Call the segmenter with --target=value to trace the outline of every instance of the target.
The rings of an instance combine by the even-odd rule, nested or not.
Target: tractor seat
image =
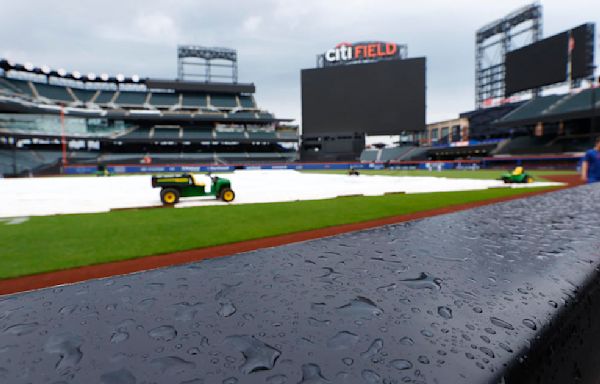
[[[524,170],[522,166],[518,166],[513,170],[512,175],[514,176],[518,176],[522,174]]]
[[[192,174],[191,176],[193,183],[194,186],[200,186],[204,187],[206,183],[198,181]]]

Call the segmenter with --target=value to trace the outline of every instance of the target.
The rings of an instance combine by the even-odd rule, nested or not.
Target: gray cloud
[[[167,78],[176,76],[176,45],[180,43],[230,47],[239,50],[240,81],[255,81],[259,105],[274,112],[279,116],[300,119],[300,69],[315,66],[315,55],[342,41],[385,40],[409,44],[409,56],[426,56],[428,69],[427,115],[428,121],[454,117],[460,112],[474,107],[474,33],[477,28],[527,3],[520,0],[506,0],[501,2],[465,0],[379,1],[357,0],[320,0],[288,1],[284,0],[224,1],[185,0],[173,1],[85,1],[63,0],[59,2],[11,2],[3,5],[0,15],[0,32],[5,37],[0,47],[0,56],[19,61],[84,72],[138,74],[142,76]],[[543,3],[545,35],[550,35],[587,21],[595,21],[600,13],[600,3],[594,0],[548,0]]]

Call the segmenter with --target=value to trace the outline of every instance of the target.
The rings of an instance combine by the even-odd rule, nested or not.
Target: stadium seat
[[[240,106],[243,108],[251,109],[255,109],[257,107],[256,106],[252,97],[250,96],[239,96]]]
[[[175,93],[152,93],[151,97],[150,102],[153,106],[161,108],[169,108],[179,103],[179,94]]]
[[[219,131],[218,131],[216,131],[216,138],[220,140],[229,140],[234,141],[247,140],[246,135],[242,132]]]
[[[196,109],[207,106],[207,99],[206,95],[200,94],[183,94],[182,99],[182,107]]]
[[[549,95],[551,96],[539,97],[531,100],[525,103],[513,111],[508,113],[507,115],[499,120],[503,122],[517,121],[525,119],[533,119],[537,118],[563,97],[562,95]]]
[[[144,104],[148,94],[144,92],[138,92],[120,91],[115,101],[116,104],[126,106],[142,107]]]
[[[212,140],[213,138],[213,131],[211,130],[207,130],[186,128],[184,129],[183,130],[183,139],[186,140]]]
[[[378,155],[380,151],[381,150],[365,149],[361,153],[360,157],[360,161],[363,162],[373,162],[377,161]]]
[[[149,139],[150,137],[150,130],[148,129],[142,129],[138,128],[124,135],[120,136],[120,138],[125,139],[129,139],[133,140],[138,139]]]
[[[241,112],[237,112],[228,114],[228,117],[233,118],[255,119],[256,119],[256,115],[254,112],[240,111]]]
[[[15,79],[9,79],[5,78],[4,80],[9,84],[15,89],[19,91],[16,92],[28,96],[33,96],[33,93],[28,81]]]
[[[275,140],[277,139],[277,135],[274,131],[270,132],[266,131],[258,131],[252,132],[254,131],[248,131],[248,135],[251,140]]]
[[[210,95],[210,104],[215,107],[220,108],[234,108],[238,107],[237,101],[235,96],[233,95],[221,95],[215,94],[217,95]]]
[[[114,91],[103,90],[93,101],[94,103],[99,104],[107,104],[111,102],[114,97],[115,93]]]
[[[62,86],[58,86],[46,84],[35,83],[34,85],[40,97],[44,97],[51,100],[61,102],[73,102],[75,101],[71,95],[68,91],[66,87]]]
[[[90,101],[94,95],[98,92],[95,90],[90,90],[74,88],[71,88],[72,92],[74,93],[78,100],[82,102],[82,103],[86,103]]]
[[[153,133],[154,131],[152,138],[157,139],[162,139],[179,140],[179,136],[180,130],[179,128],[154,128]]]

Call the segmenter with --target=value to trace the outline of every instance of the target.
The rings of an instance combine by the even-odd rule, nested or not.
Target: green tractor
[[[517,166],[512,172],[508,172],[502,175],[500,179],[505,183],[531,183],[535,180],[531,175],[525,172],[523,166]]]
[[[231,187],[231,183],[229,179],[209,175],[212,181],[210,189],[207,192],[205,183],[197,180],[192,174],[185,173],[180,175],[162,176],[152,176],[152,188],[161,188],[160,196],[163,204],[172,205],[179,202],[180,197],[214,196],[219,199],[225,202],[230,202],[234,200],[235,194]]]

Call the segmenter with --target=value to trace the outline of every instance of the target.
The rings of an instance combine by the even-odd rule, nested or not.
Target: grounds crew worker
[[[600,180],[600,135],[596,140],[594,148],[587,151],[582,162],[581,175],[582,180],[588,183],[599,182]]]

